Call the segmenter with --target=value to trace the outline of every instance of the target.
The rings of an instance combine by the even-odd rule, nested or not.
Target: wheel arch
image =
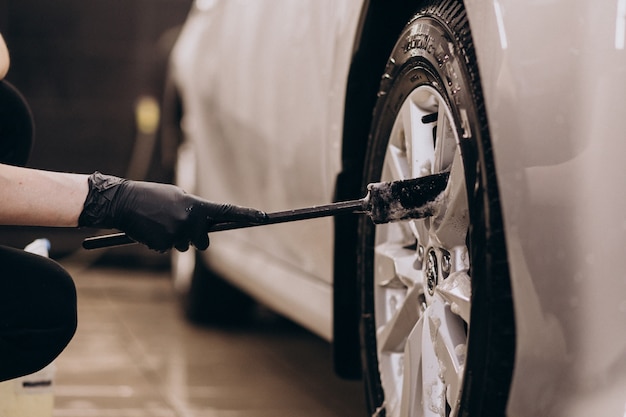
[[[402,29],[424,1],[418,0],[365,0],[356,33],[345,96],[341,156],[342,168],[336,180],[334,201],[362,198],[364,192],[361,188],[366,146],[381,77],[390,53]],[[361,364],[360,360],[358,298],[356,264],[357,216],[337,216],[334,221],[333,320],[333,359],[335,372],[341,377],[349,379],[361,378]]]

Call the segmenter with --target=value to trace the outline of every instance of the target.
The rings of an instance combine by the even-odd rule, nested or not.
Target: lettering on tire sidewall
[[[431,17],[419,17],[414,20],[401,35],[388,65],[387,72],[394,79],[409,67],[408,82],[412,83],[414,88],[420,85],[429,84],[440,90],[442,96],[448,100],[448,104],[455,115],[454,119],[461,137],[465,139],[472,137],[473,126],[470,120],[476,120],[469,112],[472,107],[471,94],[467,87],[467,72],[463,66],[464,58],[450,34],[445,30],[437,20]],[[391,105],[396,108],[397,102]],[[418,61],[416,65],[411,61]]]

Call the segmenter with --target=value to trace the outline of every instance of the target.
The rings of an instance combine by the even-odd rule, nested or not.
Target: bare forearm
[[[0,224],[7,225],[25,225],[40,226],[73,227],[78,226],[78,218],[82,210],[88,190],[87,175],[55,172],[16,167],[0,164]]]

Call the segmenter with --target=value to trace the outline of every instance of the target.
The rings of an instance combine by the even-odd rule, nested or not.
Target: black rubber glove
[[[230,222],[261,223],[266,217],[265,213],[254,209],[225,204],[218,204],[209,202],[187,193],[180,188],[173,185],[128,180],[95,172],[89,178],[89,192],[79,219],[79,226],[117,229],[124,232],[131,238],[157,251],[163,252],[174,247],[181,251],[186,251],[191,243],[200,250],[204,250],[209,246],[208,227],[216,223]]]

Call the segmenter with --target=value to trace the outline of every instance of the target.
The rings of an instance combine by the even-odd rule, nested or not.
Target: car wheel
[[[232,286],[210,270],[206,265],[201,255],[197,250],[191,248],[184,252],[172,251],[171,257],[172,279],[174,289],[179,297],[184,314],[190,321],[200,324],[225,324],[229,325],[245,323],[252,315],[253,308],[255,304],[253,300],[245,294]],[[183,142],[179,148],[175,170],[175,184],[190,192],[194,192],[196,185],[196,161],[194,149],[189,142]]]
[[[478,73],[467,19],[461,0],[431,2],[422,8],[406,26],[394,48],[383,75],[366,154],[364,183],[412,178],[444,171],[451,172],[444,200],[435,215],[429,218],[374,226],[365,216],[359,224],[358,268],[361,292],[361,336],[363,370],[371,416],[495,416],[504,415],[513,366],[515,338],[513,312],[504,238],[493,162]]]

